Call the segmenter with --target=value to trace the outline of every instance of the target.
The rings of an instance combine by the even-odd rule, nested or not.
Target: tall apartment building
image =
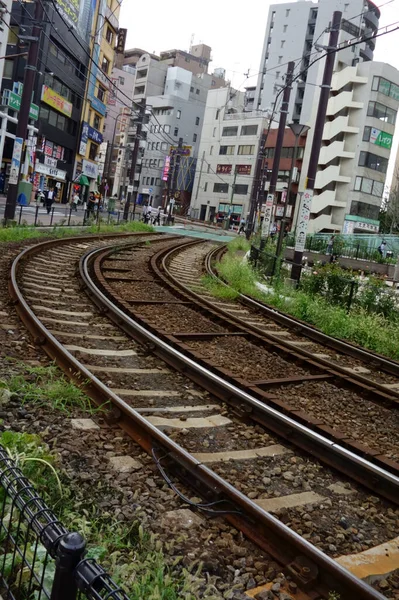
[[[371,0],[320,0],[316,3],[306,0],[270,5],[255,97],[254,108],[260,110],[268,110],[273,107],[276,96],[284,82],[288,61],[295,61],[298,66],[297,72],[306,69],[317,56],[318,45],[328,44],[328,37],[326,31],[330,24],[334,11],[341,11],[343,15],[340,36],[340,43],[361,35],[369,36],[377,31],[380,14],[379,10]],[[324,61],[318,61],[306,71],[302,82],[295,83],[292,91],[288,119],[297,120],[304,124],[309,124],[313,103],[317,102],[319,93],[317,86],[321,81]],[[361,44],[348,48],[337,53],[335,69],[340,70],[347,66],[353,66],[360,62],[372,60],[376,41],[371,39]],[[302,57],[301,62],[297,61]]]
[[[135,49],[125,51],[125,63],[136,68],[136,72],[133,94],[133,102],[145,101],[152,112],[150,123],[144,126],[142,136],[146,141],[138,161],[138,167],[133,179],[135,194],[140,202],[148,202],[154,206],[158,206],[167,201],[163,199],[165,184],[165,175],[170,159],[177,147],[179,138],[183,139],[184,150],[177,179],[178,199],[184,207],[188,205],[192,188],[205,107],[208,90],[226,86],[224,69],[218,69],[212,74],[207,73],[211,57],[211,48],[203,44],[191,47],[189,53],[178,50],[161,52],[160,57]],[[134,140],[135,127],[132,123],[128,138]]]
[[[228,88],[209,91],[206,105],[193,192],[190,208],[192,216],[201,220],[222,221],[228,214],[236,225],[249,212],[251,192],[254,178],[261,133],[268,127],[268,122],[260,111],[244,112],[245,100],[244,93]]]

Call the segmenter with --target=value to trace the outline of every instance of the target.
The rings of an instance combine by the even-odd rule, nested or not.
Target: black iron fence
[[[1,504],[0,531],[1,550],[0,559],[0,597],[4,600],[76,600],[86,598],[92,600],[128,600],[128,596],[114,582],[101,566],[93,559],[85,559],[85,541],[79,533],[68,531],[48,507],[22,472],[8,455],[6,450],[0,445],[0,500]]]

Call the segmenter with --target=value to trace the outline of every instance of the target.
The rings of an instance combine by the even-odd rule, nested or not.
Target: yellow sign
[[[71,116],[72,112],[72,104],[56,92],[51,88],[43,84],[42,91],[41,100],[58,111],[69,117]]]

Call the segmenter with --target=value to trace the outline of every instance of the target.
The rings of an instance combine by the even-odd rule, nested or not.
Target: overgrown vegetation
[[[0,243],[15,242],[21,242],[28,239],[52,237],[68,237],[83,233],[88,234],[128,232],[153,232],[154,228],[142,222],[134,221],[117,225],[108,224],[100,220],[98,224],[93,224],[88,227],[70,227],[56,226],[48,228],[44,231],[33,226],[26,226],[4,227],[0,228]]]
[[[218,272],[234,291],[254,297],[318,328],[326,334],[353,342],[378,353],[399,360],[399,320],[395,303],[398,299],[391,293],[386,293],[383,282],[372,277],[367,286],[360,287],[350,312],[347,309],[347,292],[348,280],[340,279],[342,270],[338,271],[333,266],[315,270],[314,274],[303,278],[302,288],[296,290],[284,284],[282,276],[262,291],[256,284],[260,277],[250,265],[234,252],[228,251],[218,266]]]
[[[0,442],[5,448],[63,524],[71,531],[79,531],[86,539],[88,546],[87,557],[99,560],[117,582],[123,586],[131,600],[194,600],[198,597],[197,592],[204,583],[199,577],[202,565],[195,563],[186,569],[181,566],[182,556],[170,564],[164,554],[161,541],[153,534],[147,533],[139,522],[142,516],[140,506],[136,510],[136,520],[122,522],[101,506],[109,498],[111,507],[113,498],[122,501],[122,495],[113,488],[111,483],[105,480],[95,480],[90,495],[77,477],[63,471],[57,456],[39,436],[23,432],[4,431],[0,437]],[[77,388],[64,379],[56,367],[30,367],[20,364],[24,369],[24,374],[11,376],[9,380],[0,382],[1,387],[7,386],[23,402],[33,402],[39,406],[53,407],[69,414],[73,407],[90,411],[89,399]],[[54,565],[50,562],[46,568],[44,583],[49,590],[54,576]],[[45,549],[40,544],[38,551],[43,557],[43,562],[39,559],[35,568],[41,570],[45,564]],[[180,540],[171,540],[166,545],[170,550]],[[131,500],[132,505],[138,502],[139,495],[137,491]],[[5,561],[13,565],[13,555],[5,556]],[[14,565],[14,570],[19,568],[18,560]],[[0,499],[4,492],[0,486]]]

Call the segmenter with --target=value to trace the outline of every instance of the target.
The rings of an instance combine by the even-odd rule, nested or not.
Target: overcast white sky
[[[120,21],[120,26],[128,29],[126,48],[138,47],[154,53],[175,48],[188,51],[193,35],[194,43],[204,43],[212,47],[212,57],[211,70],[220,66],[226,69],[227,78],[231,80],[234,87],[242,88],[248,85],[256,85],[268,13],[270,4],[284,4],[285,0],[253,0],[246,5],[239,2],[224,2],[220,0],[202,0],[195,5],[187,0],[175,0],[171,3],[164,0],[151,0],[147,6],[134,0],[123,0]],[[399,30],[381,37],[377,40],[374,60],[388,62],[399,69]],[[393,23],[399,24],[399,0],[376,0],[377,6],[381,6],[380,28]],[[399,139],[399,121],[394,143],[394,155]],[[249,79],[244,75],[249,71],[250,75]]]

